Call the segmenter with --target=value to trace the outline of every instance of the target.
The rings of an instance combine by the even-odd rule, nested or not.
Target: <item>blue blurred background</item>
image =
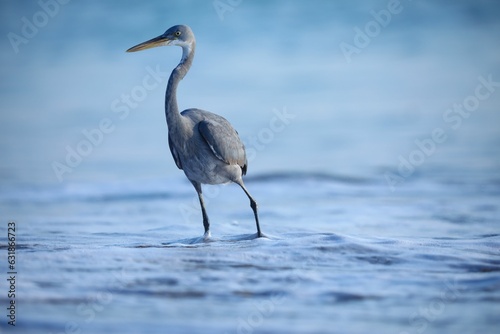
[[[5,1],[1,2],[1,54],[0,179],[3,184],[14,182],[28,184],[152,178],[163,176],[182,177],[168,151],[163,102],[167,76],[180,59],[179,48],[161,48],[134,54],[124,53],[127,48],[160,34],[174,24],[189,24],[197,37],[197,51],[193,67],[179,88],[179,109],[197,107],[221,114],[233,123],[251,151],[250,174],[272,170],[322,171],[335,174],[384,179],[384,173],[397,170],[400,155],[406,158],[416,149],[415,140],[429,138],[434,128],[442,128],[448,138],[414,172],[467,174],[498,170],[500,164],[499,87],[454,129],[442,119],[446,110],[474,93],[480,76],[500,82],[500,5],[495,1],[314,1],[150,1],[146,3],[134,1]],[[83,131],[96,130],[103,119],[109,120],[111,130],[89,148]],[[277,131],[268,131],[277,112],[292,114],[289,124]],[[86,153],[71,168],[66,161],[69,149]],[[152,70],[162,74],[145,89],[143,82]],[[70,167],[58,176],[54,169],[54,162]],[[341,45],[355,47],[357,51],[345,53]],[[125,104],[123,96],[133,94],[132,104]],[[356,35],[360,32],[368,33],[364,38]]]
[[[235,333],[487,333],[498,329],[500,285],[498,218],[500,213],[500,4],[493,0],[396,1],[252,1],[248,0],[134,1],[1,0],[0,5],[1,59],[0,104],[0,235],[7,237],[7,222],[17,223],[18,329],[25,333],[76,331],[92,333]],[[124,50],[158,35],[174,24],[190,24],[198,40],[194,64],[177,91],[180,110],[196,106],[225,116],[239,132],[247,147],[249,170],[245,182],[258,203],[262,229],[270,238],[247,240],[256,229],[246,196],[237,186],[203,188],[213,237],[209,242],[193,243],[203,232],[197,195],[181,171],[177,169],[168,149],[163,98],[168,76],[182,55],[179,48],[159,48],[131,54]],[[6,274],[7,247],[0,244],[0,260]],[[0,305],[8,305],[7,292],[1,286]]]

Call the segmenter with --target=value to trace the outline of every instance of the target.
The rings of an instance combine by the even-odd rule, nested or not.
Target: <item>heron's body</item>
[[[168,129],[168,140],[171,153],[178,168],[182,169],[197,191],[202,211],[205,236],[209,237],[209,220],[205,208],[202,193],[201,184],[220,184],[232,182],[239,184],[249,198],[255,217],[258,237],[262,237],[257,212],[257,204],[245,187],[242,178],[247,169],[247,162],[245,149],[236,131],[226,119],[214,113],[198,109],[188,109],[179,114],[176,96],[177,86],[187,73],[193,61],[196,43],[191,28],[181,25],[170,28],[162,35],[133,47],[126,51],[138,51],[152,47],[166,45],[177,45],[182,47],[183,53],[180,63],[172,72],[167,86],[165,102],[165,111]]]
[[[205,184],[221,184],[231,182],[237,182],[244,174],[247,162],[244,148],[236,132],[224,118],[215,114],[200,109],[189,109],[180,113],[183,126],[169,125],[169,143],[172,154],[177,166],[183,170],[189,180]],[[226,152],[220,151],[232,142],[234,148]],[[228,141],[226,142],[217,142],[217,139]]]

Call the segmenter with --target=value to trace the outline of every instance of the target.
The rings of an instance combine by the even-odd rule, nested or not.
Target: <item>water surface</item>
[[[2,308],[0,332],[51,333],[495,333],[499,327],[500,275],[499,199],[500,195],[499,71],[500,7],[491,1],[400,1],[401,6],[360,45],[358,33],[375,26],[390,5],[386,0],[350,3],[287,1],[222,1],[231,7],[221,14],[211,1],[150,1],[147,6],[135,1],[70,1],[48,14],[40,2],[6,1],[0,5],[1,56],[0,112],[0,302]],[[179,109],[197,107],[221,114],[235,126],[247,147],[249,170],[245,183],[259,204],[262,228],[268,238],[256,239],[254,218],[245,194],[236,185],[204,187],[204,194],[212,226],[212,239],[200,241],[203,230],[198,201],[193,188],[176,167],[169,153],[163,107],[164,89],[169,73],[182,55],[178,48],[161,48],[128,55],[125,50],[180,23],[190,24],[197,37],[197,51],[193,67],[178,89]],[[6,324],[7,222],[16,222],[16,329]],[[23,37],[23,24],[43,17],[35,33]],[[8,37],[11,32],[27,39],[15,47]],[[350,43],[359,50],[347,57],[341,46]],[[59,174],[54,166],[67,166]]]

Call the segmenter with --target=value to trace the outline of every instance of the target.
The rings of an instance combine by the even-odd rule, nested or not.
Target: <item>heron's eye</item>
[[[178,37],[182,34],[181,33],[180,31],[176,31],[175,34],[176,37]]]

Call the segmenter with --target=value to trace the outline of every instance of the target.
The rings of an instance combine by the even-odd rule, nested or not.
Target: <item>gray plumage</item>
[[[196,43],[193,33],[189,27],[184,25],[176,25],[167,30],[164,34],[128,49],[127,52],[134,52],[158,46],[176,45],[181,47],[183,51],[181,61],[172,72],[167,85],[165,101],[165,111],[168,129],[168,139],[169,147],[177,167],[183,170],[197,192],[201,207],[206,239],[210,236],[210,225],[203,198],[201,184],[220,184],[234,182],[241,187],[250,200],[250,204],[254,214],[257,230],[257,237],[262,237],[259,222],[256,202],[250,194],[243,183],[242,176],[246,174],[248,164],[244,146],[236,131],[226,119],[214,113],[198,109],[188,109],[179,113],[176,96],[177,86],[187,73],[193,61]]]

